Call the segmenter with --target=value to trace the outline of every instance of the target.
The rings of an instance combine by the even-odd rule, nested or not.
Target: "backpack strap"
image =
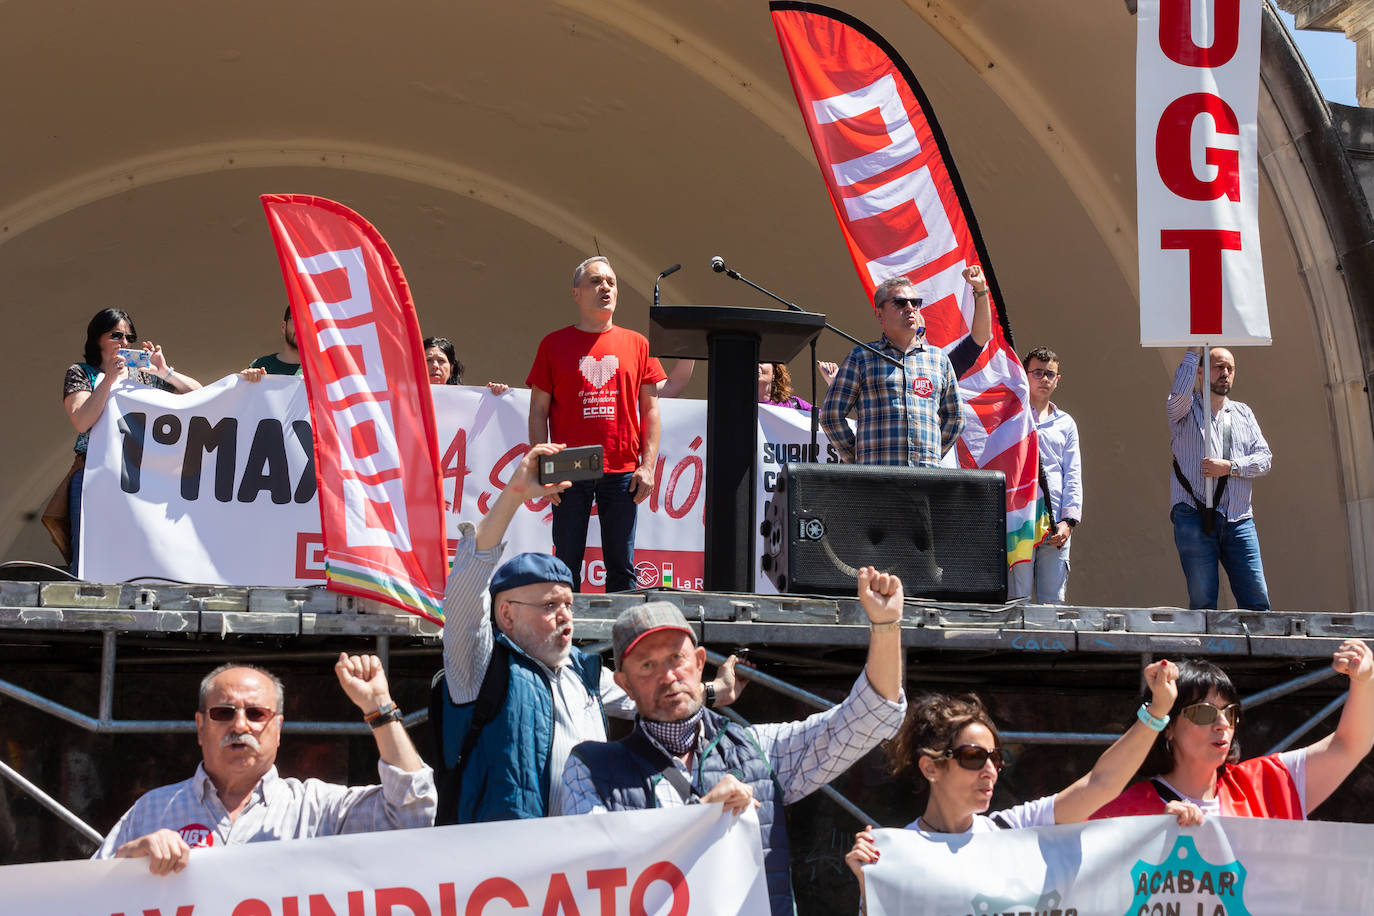
[[[690,803],[693,794],[691,785],[686,776],[663,750],[652,743],[641,728],[637,727],[623,741],[624,746],[637,756],[659,770],[659,775],[671,785],[684,803]]]
[[[506,702],[509,685],[509,648],[496,639],[474,706],[473,716],[458,754],[450,767],[444,756],[444,715],[453,704],[442,671],[435,677],[431,691],[431,721],[434,725],[436,746],[444,766],[440,772],[437,781],[439,800],[436,825],[458,824],[458,809],[465,766],[485,727],[500,714]]]
[[[1180,795],[1159,778],[1153,778],[1149,781],[1160,798],[1166,805],[1170,802],[1182,800]]]

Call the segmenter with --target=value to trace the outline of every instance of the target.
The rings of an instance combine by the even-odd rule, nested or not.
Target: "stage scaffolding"
[[[195,730],[191,720],[116,719],[113,714],[122,646],[159,649],[159,657],[143,664],[181,660],[206,665],[235,657],[250,643],[254,657],[284,662],[323,659],[341,650],[375,652],[386,662],[399,655],[432,656],[435,670],[441,665],[439,626],[373,601],[313,588],[271,588],[69,582],[0,582],[0,695],[95,734],[184,734]],[[908,600],[903,629],[911,682],[938,671],[938,660],[978,659],[980,675],[1021,670],[1033,679],[1050,667],[1087,673],[1107,666],[1093,660],[1115,657],[1115,667],[1134,669],[1154,657],[1209,656],[1230,667],[1243,661],[1270,662],[1266,686],[1244,696],[1246,710],[1320,684],[1335,676],[1325,662],[1344,638],[1374,638],[1374,613],[1195,611],[1172,608],[1049,607],[1016,603],[994,606]],[[735,647],[750,647],[757,665],[754,683],[809,708],[827,709],[832,702],[796,684],[810,676],[857,673],[868,638],[866,620],[856,599],[648,590],[630,594],[576,596],[577,637],[587,651],[607,652],[613,619],[629,604],[657,599],[674,600],[697,625],[714,664]],[[72,640],[100,646],[99,691],[94,712],[78,710],[11,680],[13,648]],[[1045,729],[1002,732],[1007,744],[1106,745],[1119,735],[1113,732]],[[370,732],[361,721],[286,721],[285,733],[321,736],[362,736]],[[12,769],[4,766],[0,774],[85,836],[99,835]],[[1341,705],[1344,690],[1276,744],[1271,750],[1289,748]],[[862,823],[874,820],[831,789],[830,796]],[[408,729],[427,722],[427,712],[418,709],[404,718]],[[787,678],[768,673],[775,668],[789,672]]]

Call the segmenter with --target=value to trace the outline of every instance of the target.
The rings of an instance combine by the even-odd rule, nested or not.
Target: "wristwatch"
[[[716,704],[716,691],[713,682],[707,682],[704,686],[705,697],[704,704],[707,708],[714,708]]]
[[[1238,463],[1230,461],[1229,475],[1235,477],[1240,477],[1239,473],[1240,469]]]

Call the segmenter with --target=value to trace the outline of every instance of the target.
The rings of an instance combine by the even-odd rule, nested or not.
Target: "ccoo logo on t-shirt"
[[[922,376],[916,378],[912,384],[914,393],[923,398],[930,398],[933,394],[933,385],[931,381],[928,377]]]

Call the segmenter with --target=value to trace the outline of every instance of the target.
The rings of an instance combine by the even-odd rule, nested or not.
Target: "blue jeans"
[[[1216,609],[1219,586],[1218,562],[1224,567],[1239,609],[1267,611],[1270,607],[1257,533],[1252,517],[1229,523],[1218,513],[1212,534],[1203,532],[1201,515],[1197,507],[1184,503],[1174,504],[1171,513],[1175,540],[1186,581],[1191,609]]]
[[[633,558],[637,505],[628,489],[633,473],[604,474],[599,480],[577,482],[561,494],[561,502],[552,509],[552,530],[555,554],[566,563],[572,573],[574,592],[580,591],[581,569],[592,505],[595,501],[600,522],[607,592],[626,591],[636,587]]]
[[[69,508],[72,560],[70,571],[75,577],[78,573],[82,492],[84,475],[84,466],[74,473],[69,484]]]

